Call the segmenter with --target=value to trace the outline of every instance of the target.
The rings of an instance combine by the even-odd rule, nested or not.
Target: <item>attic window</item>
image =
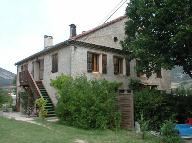
[[[114,37],[114,42],[117,42],[118,40],[118,38],[116,37]]]

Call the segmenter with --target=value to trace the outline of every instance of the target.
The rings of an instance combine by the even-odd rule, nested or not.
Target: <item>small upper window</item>
[[[114,37],[114,42],[117,42],[118,40],[118,38],[116,37]]]
[[[99,72],[99,54],[88,52],[87,55],[87,71],[90,72]]]
[[[57,54],[53,54],[52,57],[52,73],[58,72],[58,54],[56,53]]]
[[[115,75],[119,74],[123,74],[123,58],[114,56],[113,58],[114,70],[114,74],[117,74]]]

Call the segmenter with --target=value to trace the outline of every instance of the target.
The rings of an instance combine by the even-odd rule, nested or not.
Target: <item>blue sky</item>
[[[1,18],[0,27],[0,67],[11,71],[16,73],[16,68],[14,65],[14,63],[39,51],[43,49],[43,35],[49,35],[53,36],[53,40],[54,44],[61,42],[69,38],[69,26],[72,22],[77,25],[77,33],[81,33],[82,31],[86,31],[97,26],[102,23],[106,20],[107,16],[113,9],[121,0],[0,0],[0,20]],[[124,4],[110,20],[118,17],[124,15],[127,4]]]

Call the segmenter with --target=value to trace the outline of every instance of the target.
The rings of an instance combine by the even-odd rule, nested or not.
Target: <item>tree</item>
[[[127,7],[126,12],[128,19],[125,25],[125,32],[127,36],[122,43],[123,49],[129,51],[131,60],[135,58],[139,60],[140,65],[138,69],[143,72],[148,73],[156,72],[162,68],[167,69],[171,69],[175,66],[182,66],[185,72],[192,78],[192,0],[131,0]]]

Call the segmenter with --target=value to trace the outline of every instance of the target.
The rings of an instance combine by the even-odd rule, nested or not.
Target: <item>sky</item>
[[[16,68],[15,63],[39,51],[43,50],[44,38],[43,40],[44,35],[53,36],[53,45],[64,41],[69,38],[69,25],[73,23],[77,26],[77,34],[83,33],[81,31],[86,31],[95,27],[103,23],[107,19],[114,9],[115,7],[120,6],[119,2],[125,2],[122,0],[0,0],[0,63],[0,67],[15,73],[17,72]],[[125,10],[127,5],[128,0],[109,20],[109,21],[114,19],[125,14]]]

